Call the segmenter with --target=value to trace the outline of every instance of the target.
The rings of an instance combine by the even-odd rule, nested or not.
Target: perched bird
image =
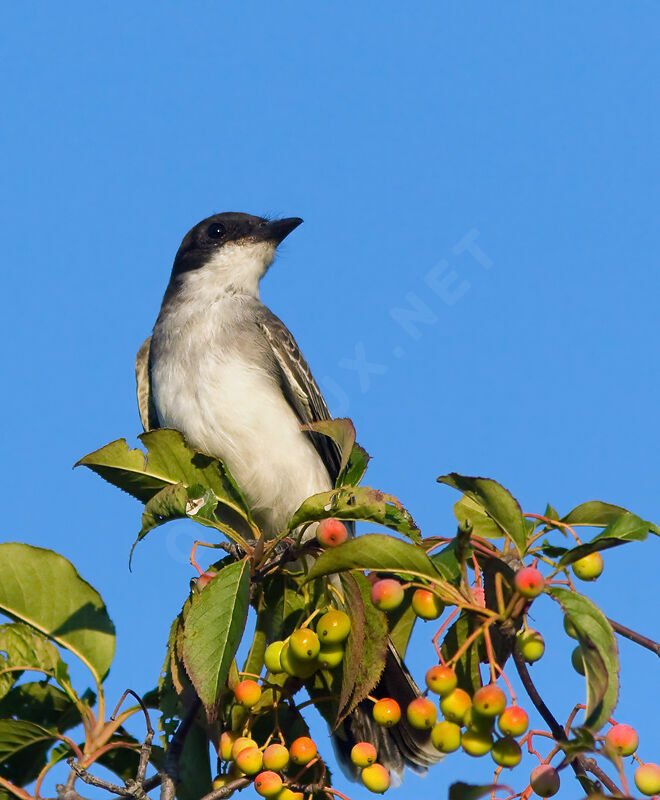
[[[340,465],[339,452],[330,438],[300,429],[305,424],[330,418],[326,403],[290,331],[259,299],[259,283],[273,261],[278,244],[303,221],[299,218],[272,220],[235,212],[212,215],[188,231],[179,248],[152,336],[140,347],[136,361],[139,411],[145,431],[162,427],[178,429],[192,447],[224,461],[247,499],[256,522],[268,538],[283,530],[293,513],[308,496],[333,488]],[[421,770],[440,758],[424,733],[410,728],[404,720],[393,729],[381,729],[372,721],[369,704],[356,709],[334,736],[340,759],[347,766],[351,747],[358,739],[374,742],[382,764],[399,774],[405,764]],[[383,678],[373,694],[396,697],[404,708],[420,692],[391,646]]]

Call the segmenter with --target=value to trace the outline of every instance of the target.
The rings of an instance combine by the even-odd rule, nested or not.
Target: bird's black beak
[[[278,244],[304,221],[300,218],[292,217],[269,222],[267,227],[268,231],[267,236],[269,240],[274,241]]]

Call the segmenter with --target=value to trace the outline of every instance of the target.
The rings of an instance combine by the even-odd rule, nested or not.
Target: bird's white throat
[[[276,246],[273,242],[257,242],[244,239],[225,244],[200,268],[184,273],[181,277],[179,299],[185,301],[216,297],[223,293],[232,293],[243,294],[259,298],[259,282],[269,268],[275,256]]]

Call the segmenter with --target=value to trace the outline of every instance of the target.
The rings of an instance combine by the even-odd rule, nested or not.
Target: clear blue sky
[[[160,530],[138,548],[132,575],[127,570],[127,554],[139,525],[140,504],[72,465],[78,457],[117,437],[139,433],[133,381],[133,355],[153,324],[179,241],[189,227],[212,212],[234,210],[304,217],[263,284],[262,298],[293,330],[336,415],[350,415],[373,458],[368,481],[401,497],[427,534],[451,534],[453,493],[435,484],[435,476],[452,470],[498,478],[530,510],[542,512],[547,500],[564,512],[585,499],[606,499],[660,522],[658,483],[659,198],[658,5],[653,1],[556,3],[351,3],[83,2],[5,4],[2,13],[2,100],[4,312],[0,315],[3,380],[5,537],[60,550],[102,592],[119,632],[117,656],[109,681],[110,696],[149,689],[159,673],[168,626],[187,591],[192,524]],[[603,580],[588,590],[610,615],[658,638],[657,575],[660,542],[609,551]],[[657,660],[623,643],[621,717],[639,724],[642,758],[657,760]],[[568,664],[569,647],[547,602],[537,620],[557,643],[533,672],[556,714],[565,716],[582,685]],[[398,796],[432,790],[438,797],[459,776],[488,780],[490,764],[455,756],[424,780],[413,776]],[[415,649],[418,679],[432,658],[424,637]],[[406,327],[396,309],[416,307],[423,321]],[[359,787],[347,788],[353,799],[367,796]]]

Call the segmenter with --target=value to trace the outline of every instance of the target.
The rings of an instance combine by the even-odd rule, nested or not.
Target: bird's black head
[[[239,212],[225,212],[208,217],[193,227],[183,239],[175,259],[172,274],[173,279],[180,275],[205,266],[220,256],[221,251],[238,253],[237,262],[246,260],[247,252],[255,253],[255,258],[260,258],[262,250],[266,260],[270,251],[270,259],[264,268],[264,272],[270,262],[277,246],[289,233],[302,223],[302,219],[296,217],[276,220],[271,220]]]

